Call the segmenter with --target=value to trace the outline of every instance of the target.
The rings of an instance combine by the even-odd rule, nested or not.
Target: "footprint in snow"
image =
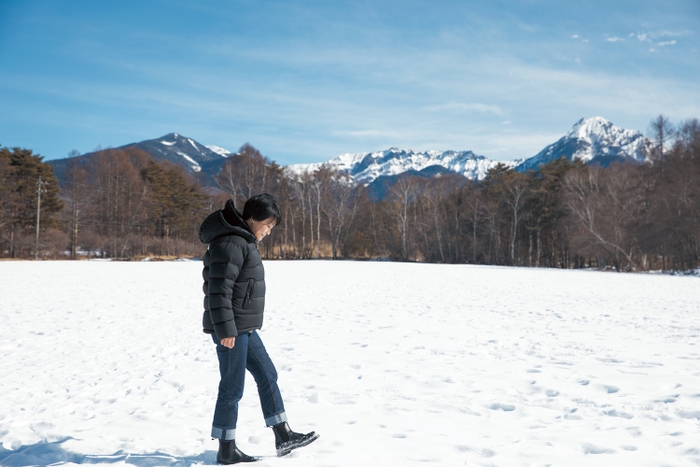
[[[515,406],[507,404],[498,403],[494,403],[488,407],[492,410],[501,410],[505,412],[515,411]]]
[[[615,450],[608,448],[597,446],[590,444],[582,444],[582,447],[584,454],[612,454],[616,452]]]
[[[634,418],[633,415],[623,412],[618,411],[613,409],[608,411],[603,412],[605,415],[613,417],[617,417],[626,419],[630,419]]]
[[[677,394],[668,397],[664,399],[658,400],[654,400],[655,403],[663,403],[667,404],[671,403],[675,403],[677,399],[679,396],[679,394]]]

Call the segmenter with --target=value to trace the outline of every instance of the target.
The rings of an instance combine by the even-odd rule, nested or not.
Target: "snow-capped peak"
[[[642,163],[648,156],[651,145],[650,141],[639,131],[617,127],[611,122],[601,117],[592,117],[590,118],[583,118],[576,122],[568,133],[556,142],[544,148],[540,153],[526,160],[516,168],[521,171],[535,169],[542,165],[563,157],[569,160],[577,159],[588,163],[599,162],[605,165],[615,161],[631,160]]]
[[[588,141],[592,145],[610,145],[615,146],[626,145],[631,141],[635,141],[643,136],[640,132],[632,130],[628,130],[614,126],[613,123],[601,117],[593,117],[591,118],[583,118],[577,122],[567,134],[564,138],[577,138],[581,140]],[[585,159],[585,157],[580,158]]]
[[[222,161],[221,152],[215,152],[193,139],[177,133],[169,133],[159,138],[133,143],[127,146],[135,146],[151,155],[154,158],[158,160],[166,160],[172,163],[184,166],[187,171],[192,174],[204,172],[217,170],[218,163]],[[220,151],[227,152],[225,150],[218,148]]]

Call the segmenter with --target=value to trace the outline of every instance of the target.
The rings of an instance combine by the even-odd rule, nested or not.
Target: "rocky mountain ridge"
[[[495,166],[498,162],[476,154],[471,151],[416,151],[409,149],[391,148],[384,151],[354,154],[344,154],[325,162],[337,169],[349,172],[357,183],[371,183],[380,177],[393,176],[408,172],[420,172],[431,167],[441,167],[470,179],[483,179],[491,167]],[[297,164],[288,166],[289,170],[295,173],[315,170],[324,163]],[[521,161],[510,161],[505,163],[513,167]]]

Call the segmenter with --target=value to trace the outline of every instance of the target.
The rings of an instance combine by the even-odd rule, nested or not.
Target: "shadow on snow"
[[[148,454],[130,454],[120,451],[110,455],[85,455],[66,451],[61,445],[72,437],[67,437],[58,441],[52,442],[42,441],[32,445],[22,446],[15,450],[7,450],[0,443],[0,465],[11,467],[44,466],[59,463],[90,464],[98,464],[122,462],[141,467],[168,466],[173,467],[188,467],[194,464],[211,464],[216,465],[216,451],[207,451],[197,456],[185,457],[175,457],[165,453],[159,452]]]

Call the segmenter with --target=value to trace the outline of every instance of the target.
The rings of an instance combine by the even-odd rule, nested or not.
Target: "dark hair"
[[[273,217],[278,225],[281,219],[281,213],[276,200],[273,196],[266,193],[262,193],[251,197],[246,201],[242,215],[244,220],[252,219],[256,221],[262,221]]]

